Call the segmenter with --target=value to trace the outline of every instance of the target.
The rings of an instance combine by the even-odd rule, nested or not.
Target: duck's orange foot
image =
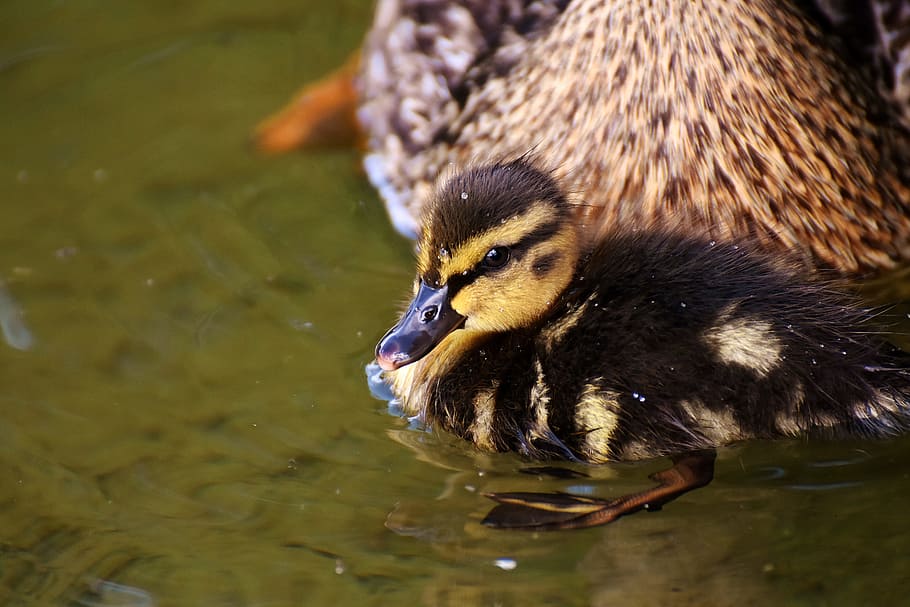
[[[689,491],[707,485],[713,478],[715,455],[714,449],[684,454],[673,458],[674,467],[654,474],[649,477],[658,484],[646,490],[613,499],[600,499],[561,493],[483,493],[500,504],[491,510],[483,521],[484,525],[502,529],[551,530],[586,528],[606,524],[622,516],[642,510],[658,510],[666,503]]]
[[[357,104],[357,95],[353,81],[359,65],[359,52],[355,52],[344,65],[317,82],[308,84],[297,93],[289,104],[257,125],[253,135],[253,141],[256,148],[265,153],[282,153],[297,148],[309,148],[339,146],[352,147],[358,143],[360,134],[355,115]]]

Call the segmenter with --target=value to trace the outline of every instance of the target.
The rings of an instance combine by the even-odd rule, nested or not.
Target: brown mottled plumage
[[[771,249],[801,252],[810,261],[852,276],[896,267],[910,255],[910,135],[907,130],[910,9],[902,2],[667,0],[647,3],[609,0],[463,2],[387,0],[381,3],[364,51],[360,85],[364,101],[358,116],[370,137],[367,171],[383,195],[398,229],[415,234],[415,219],[441,170],[451,163],[461,165],[518,156],[531,150],[545,166],[554,167],[558,179],[591,206],[590,227],[664,225],[723,240],[746,236]]]

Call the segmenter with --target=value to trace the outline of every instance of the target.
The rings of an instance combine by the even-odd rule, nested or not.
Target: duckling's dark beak
[[[450,333],[462,325],[465,318],[453,310],[450,305],[447,284],[435,289],[421,282],[416,296],[403,317],[380,341],[376,348],[377,362],[383,370],[394,370],[418,360],[428,353]]]

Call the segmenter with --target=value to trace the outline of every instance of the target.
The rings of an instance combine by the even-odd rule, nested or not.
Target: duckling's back
[[[607,236],[580,266],[580,271],[545,320],[534,327],[491,336],[428,386],[428,419],[488,449],[516,450],[535,457],[557,456],[595,462],[639,458],[720,445],[743,439],[791,436],[802,434],[877,436],[895,434],[910,425],[910,376],[907,358],[875,334],[868,313],[833,288],[777,259],[773,262],[753,248],[704,242],[662,233],[619,233]]]

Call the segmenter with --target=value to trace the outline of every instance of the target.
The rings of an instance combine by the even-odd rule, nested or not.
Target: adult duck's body
[[[518,156],[531,150],[580,200],[590,204],[589,226],[662,224],[721,239],[752,237],[768,248],[801,252],[809,262],[853,276],[893,268],[910,256],[910,82],[910,2],[867,2],[859,3],[702,0],[665,0],[647,3],[608,0],[463,2],[382,0],[360,59],[358,120],[367,138],[366,172],[383,195],[397,229],[415,236],[416,218],[440,172],[449,167]]]

